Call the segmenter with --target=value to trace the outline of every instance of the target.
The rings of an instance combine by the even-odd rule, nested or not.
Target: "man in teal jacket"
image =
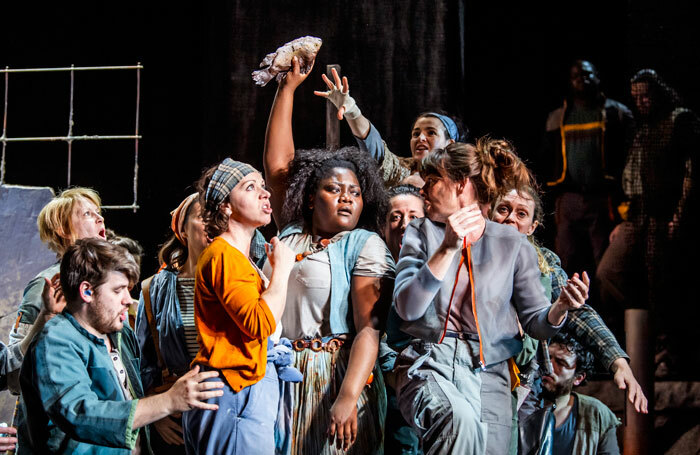
[[[67,453],[115,454],[150,453],[148,430],[139,431],[151,423],[173,413],[186,411],[195,407],[216,410],[217,406],[205,404],[202,400],[221,395],[222,382],[201,382],[219,374],[215,372],[199,373],[197,367],[181,377],[168,392],[145,398],[139,374],[139,349],[133,332],[126,323],[132,301],[129,290],[138,279],[139,271],[134,259],[125,249],[102,240],[91,238],[76,241],[63,255],[60,270],[60,286],[53,287],[50,298],[67,302],[65,311],[53,318],[36,338],[23,364],[20,381],[26,408],[28,439],[33,453]]]

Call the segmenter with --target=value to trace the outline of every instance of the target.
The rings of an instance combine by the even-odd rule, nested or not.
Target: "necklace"
[[[304,259],[308,256],[312,254],[316,253],[325,249],[331,242],[329,239],[322,239],[315,245],[311,245],[308,250],[303,252],[296,255],[296,262],[302,261]]]

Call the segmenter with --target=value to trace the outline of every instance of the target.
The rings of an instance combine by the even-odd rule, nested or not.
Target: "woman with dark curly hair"
[[[295,152],[292,131],[293,92],[309,74],[301,75],[295,58],[292,69],[280,83],[268,124],[264,160],[267,181],[276,197],[272,197],[273,216],[280,230],[279,238],[297,254],[297,261],[290,275],[286,306],[282,319],[282,336],[294,340],[295,365],[304,375],[304,381],[287,389],[283,397],[283,411],[291,422],[290,432],[278,435],[280,452],[306,455],[352,453],[364,454],[381,453],[386,406],[384,382],[376,363],[381,329],[394,274],[394,264],[389,251],[379,236],[384,221],[386,198],[382,181],[372,160],[356,148],[346,148],[333,152],[317,150]],[[286,200],[280,197],[286,191]]]

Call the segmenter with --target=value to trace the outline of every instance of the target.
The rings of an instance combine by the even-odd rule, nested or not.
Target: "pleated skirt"
[[[358,428],[356,441],[347,453],[338,448],[328,435],[330,420],[330,411],[346,373],[350,351],[349,343],[333,353],[324,351],[314,352],[310,348],[295,353],[294,366],[302,372],[304,378],[301,383],[282,383],[280,410],[278,418],[278,432],[276,436],[277,453],[284,455],[310,455],[383,454],[384,423],[386,418],[387,406],[386,391],[380,369],[375,364],[372,383],[364,388],[358,400]]]

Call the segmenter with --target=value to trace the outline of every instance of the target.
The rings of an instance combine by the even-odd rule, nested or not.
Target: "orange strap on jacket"
[[[462,265],[464,264],[466,256],[469,280],[471,291],[471,299],[472,309],[477,329],[477,333],[479,340],[479,353],[480,367],[484,368],[486,365],[483,352],[483,346],[480,327],[476,307],[476,288],[473,271],[471,251],[471,244],[466,244],[466,238],[464,238],[462,252],[455,279],[455,283],[452,290],[446,316],[444,329],[439,343],[443,342],[447,329],[452,303],[457,286]]]

